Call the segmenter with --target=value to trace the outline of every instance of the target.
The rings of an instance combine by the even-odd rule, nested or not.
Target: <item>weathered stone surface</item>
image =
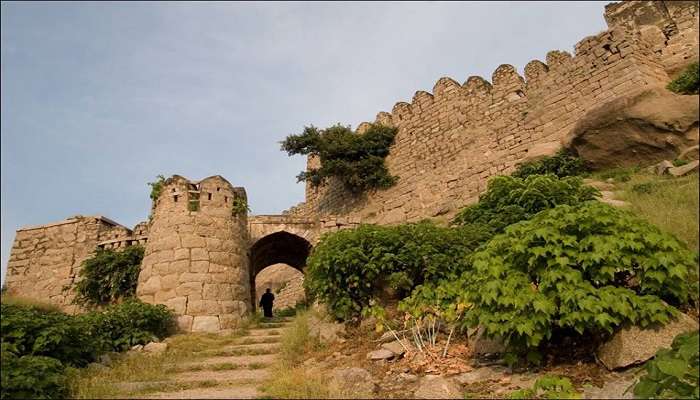
[[[441,376],[431,375],[427,375],[420,379],[418,384],[418,388],[414,394],[415,398],[420,399],[459,399],[463,398],[461,391],[458,385],[451,380]]]
[[[193,320],[191,328],[192,332],[216,332],[220,330],[219,318],[215,316],[195,316]]]
[[[390,359],[394,357],[395,355],[392,351],[385,349],[380,349],[368,353],[366,358],[373,360],[379,360]]]
[[[394,355],[398,356],[402,356],[406,351],[404,347],[408,347],[411,345],[408,343],[402,343],[398,341],[392,341],[394,342],[385,343],[381,345],[381,348],[384,349],[391,351]]]
[[[159,342],[150,342],[143,347],[143,351],[148,353],[155,354],[160,354],[164,353],[167,349],[168,348],[168,344],[167,343]]]
[[[685,135],[698,124],[698,96],[678,96],[661,86],[657,87],[647,87],[613,99],[591,110],[578,121],[572,131],[564,140],[566,146],[573,149],[595,169],[653,164],[665,159],[673,159],[685,148],[696,144]]]
[[[553,142],[541,143],[533,145],[527,152],[524,161],[533,161],[541,158],[555,155],[558,151],[562,149],[562,145],[558,140]]]
[[[700,146],[696,145],[695,146],[691,146],[687,148],[680,153],[677,158],[683,160],[688,161],[697,160],[700,158],[699,153],[700,150]]]
[[[360,368],[337,368],[332,371],[331,385],[343,395],[350,395],[354,398],[370,396],[376,391],[376,386],[371,375],[367,370]]]
[[[672,341],[676,335],[698,329],[698,321],[682,313],[679,319],[664,326],[645,330],[635,326],[625,328],[619,331],[597,350],[597,355],[601,362],[610,370],[624,367],[643,362],[654,356],[660,348],[670,348]]]
[[[504,376],[506,368],[501,367],[488,366],[486,367],[480,367],[468,372],[458,375],[453,379],[460,384],[468,385],[488,380],[498,380]]]

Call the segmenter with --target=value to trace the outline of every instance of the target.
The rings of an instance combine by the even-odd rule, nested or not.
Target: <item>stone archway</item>
[[[249,254],[250,262],[250,279],[251,301],[253,310],[257,307],[255,284],[255,279],[258,273],[267,267],[276,264],[286,264],[302,272],[303,273],[307,258],[311,249],[311,243],[302,237],[285,231],[280,231],[265,236],[259,239],[251,246]]]

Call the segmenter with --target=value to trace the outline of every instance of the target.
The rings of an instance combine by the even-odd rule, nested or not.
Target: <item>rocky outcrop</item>
[[[331,384],[335,390],[344,395],[352,395],[354,398],[371,396],[376,390],[376,385],[373,380],[372,376],[366,369],[356,368],[340,368],[333,370]]]
[[[416,399],[458,399],[463,398],[460,388],[455,382],[441,376],[433,375],[428,375],[420,379],[418,387],[414,395]]]
[[[635,364],[644,362],[653,357],[659,349],[670,347],[673,340],[678,334],[698,330],[698,321],[682,313],[678,319],[660,327],[644,329],[635,326],[627,327],[619,331],[597,350],[598,359],[610,370],[626,367]]]
[[[595,169],[599,169],[653,164],[665,159],[673,159],[688,148],[698,144],[698,96],[687,96],[677,95],[662,87],[651,87],[642,89],[613,99],[590,110],[580,119],[570,133],[563,141],[564,146],[573,150]]]

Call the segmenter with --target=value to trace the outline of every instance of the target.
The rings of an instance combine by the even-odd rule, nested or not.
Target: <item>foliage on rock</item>
[[[373,123],[368,130],[362,134],[355,133],[350,128],[338,124],[325,129],[319,129],[313,126],[305,127],[303,133],[289,136],[281,143],[281,149],[291,155],[301,154],[317,156],[320,161],[320,167],[301,172],[297,177],[299,181],[309,181],[313,187],[321,185],[330,177],[337,178],[349,190],[354,193],[359,193],[374,189],[380,189],[392,186],[396,182],[396,177],[390,175],[384,161],[389,152],[389,148],[393,142],[398,129]]]
[[[475,253],[471,259],[472,268],[463,278],[468,301],[474,305],[475,312],[471,314],[471,324],[484,326],[486,334],[505,338],[517,349],[532,348],[549,339],[556,328],[568,328],[580,333],[611,333],[624,322],[644,326],[656,323],[666,323],[677,311],[663,303],[681,304],[697,297],[697,267],[694,254],[679,240],[627,212],[596,202],[589,202],[576,207],[562,206],[541,213],[530,220],[511,226]]]
[[[537,379],[531,388],[527,388],[514,391],[509,396],[510,399],[578,399],[582,398],[582,394],[576,391],[569,378],[549,375]]]
[[[144,254],[144,248],[140,246],[130,246],[120,251],[108,249],[98,249],[95,255],[83,262],[79,273],[80,279],[75,285],[76,296],[73,303],[91,307],[108,305],[121,299],[134,296],[140,271],[140,267]]]
[[[571,177],[559,178],[553,175],[530,175],[525,178],[521,178],[509,176],[496,176],[489,181],[487,191],[479,197],[479,203],[463,208],[451,222],[456,225],[480,224],[488,226],[495,233],[502,232],[507,226],[520,221],[529,219],[539,212],[561,205],[577,205],[583,202],[594,199],[599,192],[594,188],[583,185],[583,181],[577,177]]]
[[[696,62],[691,64],[676,78],[667,85],[667,89],[675,93],[688,95],[700,93],[700,64]]]
[[[165,177],[162,175],[157,175],[156,180],[152,182],[147,183],[151,188],[150,196],[151,200],[155,202],[157,200],[163,189],[166,181]]]
[[[660,349],[654,359],[645,364],[645,374],[634,387],[634,393],[637,398],[672,398],[676,399],[700,397],[700,339],[698,331],[677,335],[669,349]]]
[[[232,216],[239,216],[244,215],[251,211],[245,198],[239,197],[235,197],[232,201]]]
[[[362,310],[370,304],[370,300],[378,297],[384,287],[389,286],[401,295],[407,294],[417,285],[442,278],[458,276],[461,260],[490,236],[484,229],[445,228],[425,222],[389,227],[385,226],[363,225],[353,230],[343,230],[325,235],[313,250],[308,260],[308,268],[304,283],[308,293],[324,302],[337,319],[348,319],[359,316]]]
[[[39,306],[17,303],[12,304],[2,303],[0,312],[2,316],[0,323],[2,354],[2,398],[64,398],[66,394],[65,367],[84,367],[104,351],[123,350],[134,344],[143,344],[167,334],[173,320],[172,314],[162,305],[157,306],[141,303],[137,300],[129,300],[121,304],[107,307],[102,311],[74,316]]]
[[[542,175],[551,174],[561,178],[569,176],[575,176],[580,175],[587,171],[584,161],[580,158],[571,154],[564,149],[553,156],[543,158],[522,164],[518,168],[512,175],[514,177],[525,178],[531,175]]]
[[[128,299],[122,303],[110,306],[99,312],[93,312],[78,317],[84,325],[90,337],[97,341],[102,351],[120,351],[127,350],[136,344],[146,344],[151,341],[165,338],[173,329],[173,315],[164,305],[151,305],[135,299]]]

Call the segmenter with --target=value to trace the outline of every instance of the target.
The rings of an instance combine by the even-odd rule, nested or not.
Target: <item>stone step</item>
[[[274,329],[251,329],[247,332],[247,336],[280,336],[283,331],[282,329],[276,328]]]
[[[218,365],[228,363],[238,365],[261,364],[271,364],[275,362],[277,358],[277,354],[261,354],[259,355],[226,356],[211,357],[195,362],[172,364],[168,364],[167,367],[173,367],[175,366],[185,368],[190,366],[193,367],[211,365]]]
[[[275,335],[271,336],[252,336],[242,337],[236,340],[233,344],[241,345],[244,344],[254,344],[269,343],[273,344],[275,343],[279,343],[281,336],[279,335]]]
[[[218,382],[224,382],[229,384],[233,384],[237,382],[245,383],[247,384],[262,381],[270,376],[270,371],[263,369],[256,369],[252,370],[242,369],[237,370],[211,371],[201,371],[183,372],[170,375],[169,378],[177,382],[213,381]]]
[[[222,347],[221,350],[227,350],[248,349],[252,349],[257,350],[262,349],[279,350],[279,342],[274,343],[259,343],[239,344],[235,344]]]
[[[140,398],[149,399],[233,399],[253,399],[261,397],[262,394],[255,385],[243,385],[232,387],[216,387],[196,389],[190,389],[174,392],[168,392],[148,394]]]

